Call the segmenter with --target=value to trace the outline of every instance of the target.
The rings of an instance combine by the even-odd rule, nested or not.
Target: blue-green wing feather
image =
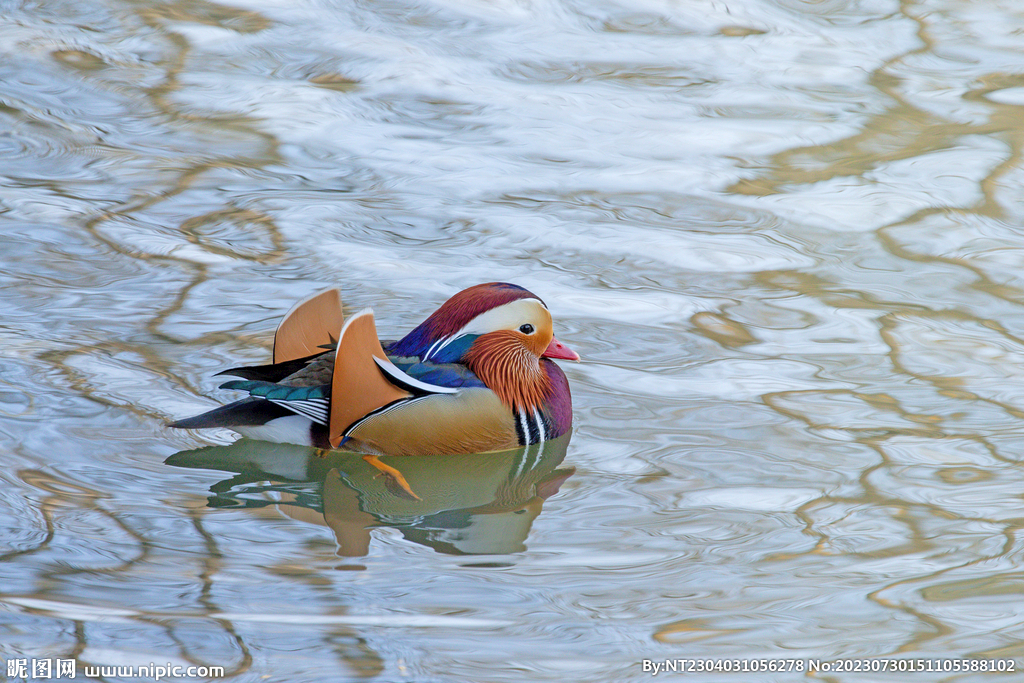
[[[330,399],[329,386],[323,385],[318,386],[296,387],[256,380],[233,380],[220,385],[220,388],[247,391],[251,396],[265,399],[321,424],[327,425],[329,420],[329,403]]]
[[[422,382],[446,388],[457,388],[480,387],[485,386],[479,378],[464,365],[451,363],[440,364],[427,362],[421,362],[416,359],[408,360],[392,357],[392,362],[404,372],[414,378]]]

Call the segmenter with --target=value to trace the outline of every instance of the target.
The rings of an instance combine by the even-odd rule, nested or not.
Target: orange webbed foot
[[[387,488],[397,495],[408,498],[412,500],[420,501],[422,499],[415,494],[402,473],[397,469],[384,463],[375,455],[364,455],[363,460],[380,471],[380,473],[386,477]]]

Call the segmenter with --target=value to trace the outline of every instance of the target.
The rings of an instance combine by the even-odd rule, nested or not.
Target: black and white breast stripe
[[[520,446],[542,443],[548,439],[548,427],[542,415],[538,409],[534,408],[531,414],[524,409],[518,409],[516,412],[516,428],[517,438]]]

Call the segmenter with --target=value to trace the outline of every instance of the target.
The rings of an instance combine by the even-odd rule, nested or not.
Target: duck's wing
[[[344,428],[367,414],[384,406],[412,396],[410,392],[389,382],[378,366],[379,361],[391,366],[377,338],[372,312],[367,308],[346,321],[342,328],[333,353],[309,359],[299,359],[269,366],[236,369],[232,374],[259,377],[251,379],[228,381],[220,388],[247,391],[251,397],[264,399],[328,427],[329,438],[334,447],[340,443]],[[292,369],[300,360],[308,361],[298,371],[281,378],[279,368]],[[272,375],[274,379],[263,379]]]
[[[290,386],[272,382],[253,380],[233,380],[220,385],[220,388],[247,391],[252,398],[265,400],[284,408],[293,413],[306,417],[314,422],[325,426],[329,424],[330,395],[327,386]]]
[[[300,301],[286,313],[275,333],[272,362],[266,365],[235,367],[216,374],[266,382],[278,382],[303,370],[309,363],[333,350],[343,324],[343,317],[340,293],[338,289],[328,289]]]
[[[411,391],[392,382],[392,377],[384,373],[384,367],[404,375],[387,357],[378,338],[372,309],[363,309],[345,323],[338,340],[331,384],[331,399],[329,425],[329,439],[332,446],[339,447],[349,426],[367,415],[394,403],[410,399],[414,395]]]
[[[275,334],[273,357],[273,365],[317,355],[338,339],[344,320],[339,289],[331,288],[309,297],[299,302],[286,313]]]

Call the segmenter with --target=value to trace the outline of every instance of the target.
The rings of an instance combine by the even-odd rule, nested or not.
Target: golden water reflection
[[[324,455],[316,449],[244,439],[227,446],[208,447],[176,454],[167,459],[169,465],[232,472],[236,475],[212,485],[209,507],[261,509],[272,505],[290,518],[331,528],[341,556],[356,557],[368,555],[373,527],[393,527],[409,540],[448,554],[505,554],[525,551],[528,534],[546,499],[555,494],[575,469],[558,467],[565,456],[570,437],[565,437],[518,450],[478,454],[381,458],[400,470],[420,500],[412,500],[358,455],[334,451]]]

